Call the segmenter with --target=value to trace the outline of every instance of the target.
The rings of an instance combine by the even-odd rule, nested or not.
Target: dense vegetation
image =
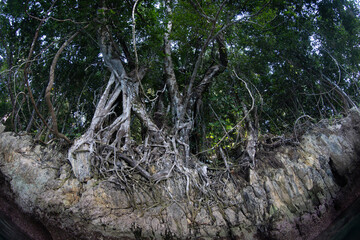
[[[36,139],[44,143],[57,139],[73,145],[69,151],[69,158],[74,168],[85,169],[92,165],[105,176],[108,169],[119,167],[125,173],[126,165],[136,168],[144,178],[158,181],[169,177],[175,165],[179,171],[198,165],[199,160],[209,164],[210,155],[216,150],[227,168],[226,156],[231,148],[240,148],[242,152],[241,166],[255,167],[255,151],[264,136],[283,135],[302,130],[307,122],[315,122],[325,118],[340,116],[360,102],[359,89],[360,67],[360,13],[358,1],[342,0],[262,1],[166,0],[162,1],[134,0],[119,1],[115,0],[92,1],[78,0],[50,1],[1,0],[0,5],[0,116],[10,131],[32,133]],[[87,178],[92,170],[77,177]]]

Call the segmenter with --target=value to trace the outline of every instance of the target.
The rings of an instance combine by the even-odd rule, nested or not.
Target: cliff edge
[[[257,167],[250,170],[248,180],[238,180],[242,177],[232,172],[217,175],[218,185],[206,186],[216,190],[207,200],[200,190],[188,190],[182,199],[177,197],[182,190],[176,186],[176,175],[170,179],[157,183],[141,184],[141,177],[134,172],[132,185],[125,186],[117,181],[114,172],[114,178],[106,179],[96,177],[84,183],[79,182],[74,176],[65,153],[53,146],[43,146],[34,143],[30,136],[22,136],[0,129],[0,168],[3,193],[26,214],[31,216],[41,223],[51,235],[52,239],[61,239],[66,233],[67,239],[215,239],[314,239],[322,231],[347,207],[360,195],[359,181],[360,145],[360,115],[358,110],[352,110],[347,117],[332,123],[326,122],[318,124],[302,136],[297,145],[284,145],[268,150],[259,150],[257,154]]]

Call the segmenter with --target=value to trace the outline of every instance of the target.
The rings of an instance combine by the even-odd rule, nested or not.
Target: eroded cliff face
[[[178,188],[176,177],[156,184],[129,187],[118,183],[115,178],[106,180],[94,179],[81,183],[74,177],[64,154],[57,150],[34,144],[29,136],[20,136],[7,132],[0,133],[0,171],[9,185],[9,193],[22,210],[35,217],[44,224],[54,239],[63,239],[63,230],[68,234],[67,238],[80,239],[138,239],[142,238],[165,239],[212,239],[216,237],[228,239],[313,239],[334,220],[338,214],[360,195],[358,180],[360,157],[360,113],[356,110],[352,110],[347,117],[333,124],[323,123],[301,137],[298,146],[282,146],[270,151],[259,151],[257,157],[258,167],[250,172],[248,181],[232,181],[231,179],[240,177],[234,173],[232,177],[219,177],[219,183],[222,187],[216,191],[216,201],[209,201],[195,191],[189,191],[183,199],[175,198],[183,191]],[[141,178],[134,173],[134,180]]]

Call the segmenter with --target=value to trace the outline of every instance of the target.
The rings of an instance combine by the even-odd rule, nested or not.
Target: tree
[[[351,1],[320,2],[307,0],[298,2],[276,1],[169,1],[117,1],[107,0],[100,3],[90,3],[80,0],[69,0],[60,2],[30,1],[5,2],[1,4],[3,33],[6,37],[1,43],[2,78],[8,76],[6,84],[13,112],[13,129],[36,132],[39,140],[46,141],[53,138],[60,138],[70,142],[77,137],[67,153],[77,179],[84,181],[98,174],[107,177],[115,173],[122,182],[131,177],[134,169],[147,181],[158,182],[178,173],[197,187],[199,180],[194,171],[207,180],[206,165],[210,157],[204,153],[217,149],[226,171],[230,172],[229,161],[242,166],[256,168],[256,154],[260,133],[282,134],[309,114],[318,120],[331,114],[337,114],[355,105],[358,101],[359,51],[358,41],[360,28],[358,7]],[[20,60],[23,64],[21,80],[26,83],[13,90],[12,65]],[[225,150],[243,145],[241,160],[229,159]],[[21,92],[27,93],[19,105],[16,96]],[[22,120],[16,120],[18,112],[23,114]],[[19,54],[15,54],[20,45],[29,47],[19,49]],[[22,39],[18,45],[14,39]],[[26,11],[19,10],[26,5]]]

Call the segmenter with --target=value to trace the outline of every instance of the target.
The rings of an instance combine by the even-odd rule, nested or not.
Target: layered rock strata
[[[211,239],[215,238],[232,239],[313,239],[333,221],[340,212],[359,196],[358,176],[360,159],[360,113],[356,110],[352,110],[347,117],[337,122],[320,124],[301,137],[297,146],[281,146],[270,151],[259,151],[257,157],[258,167],[250,172],[248,181],[232,181],[236,175],[219,179],[223,187],[215,191],[220,201],[208,201],[204,198],[197,198],[195,190],[181,200],[168,197],[180,191],[171,185],[176,179],[164,181],[158,184],[165,189],[154,194],[151,185],[140,188],[135,187],[130,195],[127,188],[110,179],[104,180],[94,178],[84,183],[79,182],[73,175],[65,155],[58,150],[34,144],[30,136],[22,136],[7,132],[0,133],[0,170],[9,187],[7,194],[11,195],[15,203],[26,213],[34,217],[46,227],[54,239],[61,239],[65,231],[68,239],[186,239]]]

